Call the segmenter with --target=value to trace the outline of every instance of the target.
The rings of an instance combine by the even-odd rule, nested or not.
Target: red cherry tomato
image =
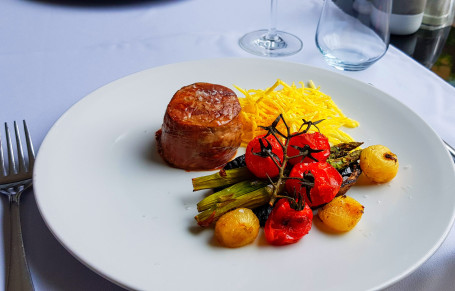
[[[342,178],[338,171],[329,164],[325,162],[317,162],[313,163],[300,163],[295,165],[290,172],[289,177],[302,178],[307,175],[309,181],[314,183],[310,191],[310,195],[307,195],[307,188],[302,184],[300,180],[294,179],[288,179],[286,182],[286,189],[289,194],[300,193],[310,207],[316,206],[330,202],[338,192],[341,186]],[[311,172],[311,176],[307,174]]]
[[[308,163],[317,161],[320,162],[325,162],[330,154],[330,145],[327,137],[319,132],[315,132],[313,133],[307,133],[292,137],[290,140],[289,145],[287,152],[289,157],[295,156],[300,154],[302,152],[300,150],[309,152],[306,157],[299,157],[291,159],[290,163],[294,165],[300,162],[304,162]]]
[[[254,175],[260,178],[275,177],[279,174],[279,169],[273,161],[271,155],[280,166],[283,161],[283,152],[282,148],[279,143],[273,135],[269,135],[266,139],[264,134],[255,138],[248,143],[245,155],[245,161],[248,168]]]
[[[312,226],[313,213],[307,203],[302,210],[298,211],[291,208],[288,199],[284,198],[277,201],[271,213],[268,218],[264,227],[264,231],[266,239],[268,242],[274,245],[285,245],[294,243],[298,241],[309,232]]]

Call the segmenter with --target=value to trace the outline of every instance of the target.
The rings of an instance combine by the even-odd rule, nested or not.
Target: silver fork
[[[455,163],[455,148],[454,148],[449,144],[447,142],[443,141],[445,145],[447,150],[448,150],[452,157],[452,158],[454,161]]]
[[[35,158],[34,151],[30,135],[24,119],[23,124],[25,135],[28,160],[24,156],[18,124],[14,121],[14,128],[16,140],[17,154],[18,161],[16,164],[13,148],[13,143],[11,139],[8,124],[5,122],[5,130],[7,153],[8,161],[6,162],[4,158],[2,144],[0,135],[0,193],[7,195],[9,199],[10,223],[10,239],[9,262],[6,290],[14,291],[19,290],[34,290],[33,282],[30,273],[26,259],[22,237],[20,218],[20,198],[23,191],[32,185],[32,175]]]

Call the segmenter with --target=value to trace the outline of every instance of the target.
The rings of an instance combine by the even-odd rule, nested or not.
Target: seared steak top
[[[230,89],[221,85],[200,82],[185,86],[175,93],[167,108],[167,113],[170,118],[183,125],[195,126],[214,127],[221,126],[230,122],[240,113],[241,107],[235,93]]]

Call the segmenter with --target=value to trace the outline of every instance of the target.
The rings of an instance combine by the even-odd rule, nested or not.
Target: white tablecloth
[[[252,57],[238,46],[237,41],[244,33],[268,26],[269,6],[267,1],[253,0],[210,0],[114,1],[1,0],[0,8],[0,122],[27,119],[37,148],[55,121],[73,104],[102,85],[135,72],[166,64],[190,60],[225,57]],[[455,146],[455,89],[434,74],[391,46],[384,58],[367,70],[360,72],[342,72],[346,75],[374,85],[407,105],[425,120],[446,141]],[[36,290],[122,290],[93,272],[75,259],[57,242],[44,223],[37,208],[32,189],[22,196],[22,224],[27,256]],[[314,42],[317,19],[322,6],[322,0],[285,0],[278,4],[278,28],[297,34],[304,41],[304,48],[299,54],[281,59],[336,71],[325,64]],[[386,290],[453,290],[455,283],[455,230],[452,230],[443,244],[431,258],[409,276],[391,286]],[[9,228],[3,214],[8,202],[1,197],[0,219],[3,230]],[[5,266],[0,262],[0,289],[5,285]],[[5,254],[4,247],[0,247],[0,261],[4,263]],[[4,245],[4,234],[0,239],[0,246]]]

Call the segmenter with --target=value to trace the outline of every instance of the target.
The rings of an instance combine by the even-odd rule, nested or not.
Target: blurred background
[[[454,17],[455,13],[455,5],[453,0],[427,0],[425,9],[421,24],[416,32],[409,34],[391,34],[391,44],[398,48],[424,66],[430,69],[446,81],[455,86],[455,25]],[[438,18],[433,15],[426,17],[426,12],[431,13],[441,13]],[[439,7],[429,7],[439,1]],[[397,0],[393,3],[399,3],[404,0]],[[412,1],[406,0],[407,5]],[[395,11],[400,7],[394,7]]]

